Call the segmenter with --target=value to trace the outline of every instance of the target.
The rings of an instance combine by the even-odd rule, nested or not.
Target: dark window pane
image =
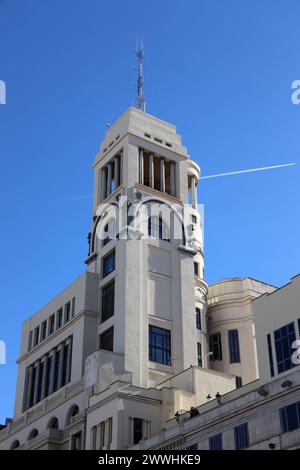
[[[171,344],[170,331],[168,330],[156,327],[149,325],[149,360],[160,363],[164,364],[171,365]]]
[[[106,321],[108,319],[114,315],[114,282],[112,282],[106,286],[102,289],[102,311],[101,309],[102,315],[102,322]]]
[[[113,343],[114,329],[115,328],[111,327],[100,335],[100,349],[109,351],[113,351]]]
[[[115,270],[115,251],[112,252],[103,259],[103,278],[105,277]]]
[[[211,360],[222,360],[222,350],[221,333],[217,333],[212,335],[209,337],[210,348],[210,352],[212,352]]]
[[[223,450],[222,434],[220,433],[216,435],[209,438],[209,449],[212,450]]]
[[[133,438],[134,444],[138,444],[141,440],[143,437],[143,420],[139,418],[134,418],[133,421]]]
[[[277,366],[278,373],[281,373],[294,367],[294,365],[292,362],[292,356],[294,351],[292,347],[292,344],[296,339],[294,322],[293,322],[275,331],[274,332],[274,337],[275,347]]]
[[[234,330],[230,330],[228,331],[229,351],[230,359],[230,363],[240,363],[240,355],[239,340],[239,336],[238,331],[239,330],[235,329]]]
[[[237,426],[234,428],[235,442],[235,446],[237,450],[245,448],[249,446],[249,440],[248,425],[249,424],[245,423],[244,424]]]

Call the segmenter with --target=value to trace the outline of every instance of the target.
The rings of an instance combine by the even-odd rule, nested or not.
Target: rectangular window
[[[53,334],[55,327],[55,316],[54,314],[50,316],[49,321],[49,333],[48,333],[49,335]]]
[[[31,331],[29,332],[28,345],[28,351],[30,351],[32,347],[32,342],[33,332]]]
[[[209,438],[209,450],[223,450],[223,446],[222,433],[219,433]]]
[[[171,365],[171,334],[169,330],[160,328],[153,326],[149,325],[149,360],[152,361],[157,362],[162,364]]]
[[[114,271],[115,269],[115,251],[112,252],[103,258],[103,264],[102,277],[104,278]]]
[[[278,373],[281,373],[290,369],[294,367],[294,364],[292,362],[292,355],[294,351],[292,348],[292,344],[296,339],[294,322],[292,322],[274,331],[274,338]]]
[[[201,343],[198,342],[197,344],[197,348],[198,362],[198,366],[201,367],[202,367],[203,363],[202,358],[202,347]]]
[[[51,355],[52,356],[48,356],[47,363],[47,369],[46,386],[46,396],[48,396],[51,392],[51,385],[52,387],[51,380],[52,376],[53,360],[53,356]]]
[[[138,444],[141,440],[143,437],[143,419],[139,418],[134,418],[133,421],[133,442],[134,444]]]
[[[73,297],[72,300],[72,319],[74,317],[75,313],[75,297]]]
[[[114,329],[115,328],[111,327],[100,335],[100,343],[99,345],[100,349],[109,351],[113,351],[113,345]]]
[[[68,302],[65,306],[64,308],[65,310],[64,322],[66,323],[70,320],[71,314],[71,302]]]
[[[192,223],[195,224],[197,224],[197,217],[194,215],[192,215],[191,220],[192,218]]]
[[[63,321],[63,309],[61,308],[57,311],[56,328],[57,329],[58,329],[62,327]]]
[[[230,363],[240,363],[240,357],[239,338],[239,334],[237,329],[233,329],[228,331],[229,352],[230,359]]]
[[[114,296],[115,286],[114,281],[103,287],[102,292],[102,302],[101,317],[102,323],[114,315]]]
[[[39,326],[35,328],[34,331],[34,339],[33,346],[36,346],[38,344],[39,340]]]
[[[269,361],[270,373],[271,377],[274,377],[274,365],[273,356],[272,347],[271,336],[269,333],[267,336],[268,353],[269,357]]]
[[[295,403],[280,409],[280,415],[282,432],[284,433],[292,431],[296,429],[300,428],[300,402],[296,402],[298,403]]]
[[[93,426],[91,429],[91,449],[93,450],[97,450],[97,426]]]
[[[46,320],[42,323],[41,328],[41,341],[45,340],[47,335],[47,320]]]
[[[194,262],[194,275],[198,277],[199,275],[199,264],[196,262]]]
[[[220,334],[219,332],[209,336],[210,352],[212,353],[211,358],[211,360],[222,360],[222,349],[221,332]]]
[[[244,423],[234,428],[235,444],[236,451],[237,450],[247,448],[249,445],[249,438],[248,423]]]
[[[82,435],[81,431],[71,436],[71,450],[81,450],[82,444]]]
[[[103,449],[105,445],[105,421],[104,421],[100,423],[100,449]]]
[[[242,387],[242,377],[238,376],[235,377],[236,383],[236,387],[237,389]]]
[[[199,330],[203,329],[201,327],[201,312],[199,308],[196,308],[196,328]]]

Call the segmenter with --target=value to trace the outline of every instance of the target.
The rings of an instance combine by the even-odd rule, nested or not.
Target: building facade
[[[168,446],[170,435],[180,430],[182,441],[172,441],[173,448],[181,448],[192,440],[185,434],[190,423],[202,423],[196,412],[193,420],[185,420],[189,409],[203,410],[220,420],[227,409],[229,421],[235,419],[234,407],[243,410],[247,403],[254,403],[260,381],[271,382],[269,396],[281,402],[276,375],[270,377],[259,361],[261,347],[264,355],[264,331],[268,337],[270,325],[263,304],[278,294],[274,287],[251,279],[227,279],[208,287],[204,279],[204,257],[201,214],[198,209],[197,188],[201,169],[188,155],[174,126],[134,108],[130,108],[106,133],[94,164],[94,201],[85,273],[23,324],[14,414],[13,419],[8,419],[0,433],[0,449],[105,449],[154,448]],[[265,325],[256,334],[256,317]],[[279,308],[276,327],[280,328],[281,317]],[[285,391],[292,391],[298,379],[292,379],[293,385]],[[290,316],[297,314],[294,308]]]

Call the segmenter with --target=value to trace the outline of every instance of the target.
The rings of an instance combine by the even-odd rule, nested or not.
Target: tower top
[[[143,78],[143,71],[142,67],[144,58],[144,52],[143,39],[139,40],[141,41],[137,41],[135,52],[138,62],[138,66],[137,71],[138,69],[137,88],[137,96],[135,100],[136,104],[136,107],[145,113],[145,109],[146,105],[143,90],[144,79]]]

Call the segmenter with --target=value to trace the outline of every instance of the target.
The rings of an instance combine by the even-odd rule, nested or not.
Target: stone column
[[[140,149],[139,156],[139,182],[142,184],[144,184],[144,153],[143,149]]]
[[[160,190],[161,192],[165,192],[165,162],[164,158],[161,158],[160,161]]]
[[[62,343],[61,342],[60,349],[60,367],[58,373],[58,389],[60,389],[63,385],[63,377],[64,359],[65,348],[64,345],[66,344]]]
[[[50,377],[50,387],[49,394],[52,394],[54,391],[54,381],[55,377],[56,361],[56,349],[53,349],[52,354],[52,367]]]
[[[33,375],[33,366],[30,366],[28,370],[28,382],[26,394],[26,405],[25,409],[31,408],[30,407],[31,402],[31,398]]]
[[[195,210],[197,207],[197,191],[196,178],[197,177],[193,176],[191,178],[191,182],[192,200],[192,206]]]
[[[175,196],[176,192],[175,179],[175,164],[174,162],[170,162],[170,185],[171,195]]]
[[[107,197],[111,194],[112,178],[112,165],[110,162],[107,167],[108,168],[107,177]]]
[[[154,156],[153,154],[149,154],[149,186],[152,188],[154,188]]]
[[[36,404],[38,401],[38,396],[39,384],[40,366],[41,362],[39,359],[36,364],[36,371],[35,382],[34,393],[34,397],[33,404]]]
[[[42,387],[41,396],[41,400],[43,400],[46,396],[47,392],[46,387],[47,389],[47,381],[48,363],[48,355],[45,355],[43,359],[44,366],[43,371]]]
[[[101,203],[106,197],[106,171],[105,167],[101,169]]]
[[[115,189],[118,188],[119,184],[120,184],[119,179],[119,158],[117,157],[115,157],[114,162],[114,177],[115,185]]]

